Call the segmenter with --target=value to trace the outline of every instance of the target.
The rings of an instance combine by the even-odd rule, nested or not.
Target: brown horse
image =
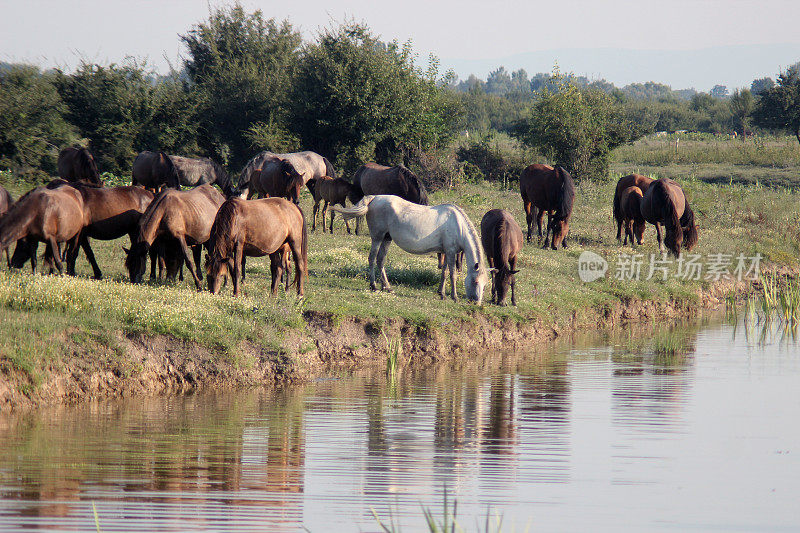
[[[87,148],[68,147],[62,150],[59,154],[57,162],[57,167],[59,175],[62,179],[71,182],[83,181],[94,184],[99,186],[103,186],[94,158]]]
[[[349,197],[352,203],[356,204],[366,195],[374,195],[389,194],[398,196],[408,201],[422,205],[428,205],[428,197],[424,186],[417,176],[403,165],[390,167],[370,162],[359,168],[353,176],[352,187]],[[356,221],[355,234],[359,234],[361,218]]]
[[[515,274],[520,271],[515,269],[518,255],[523,247],[523,235],[522,230],[510,212],[502,209],[494,209],[487,212],[481,220],[481,237],[483,246],[492,275],[492,303],[496,303],[501,306],[505,305],[505,301],[509,287],[511,288],[511,297],[512,305],[516,305],[515,290]]]
[[[224,197],[213,185],[205,184],[186,191],[166,190],[156,197],[139,220],[136,239],[127,256],[126,263],[132,283],[140,283],[145,270],[148,251],[158,237],[164,238],[168,241],[176,241],[199,291],[202,287],[200,278],[201,274],[196,267],[200,261],[200,246],[208,240],[213,222],[220,205],[225,201]],[[193,262],[189,246],[195,246]]]
[[[0,220],[10,208],[13,203],[13,199],[10,193],[4,188],[0,185]],[[8,268],[11,268],[11,260],[8,249],[6,249],[6,255]]]
[[[212,294],[217,294],[221,287],[221,279],[229,273],[233,279],[233,296],[239,295],[240,282],[244,256],[259,257],[269,255],[271,260],[272,294],[276,295],[283,268],[283,251],[286,244],[291,250],[295,265],[295,282],[298,296],[303,296],[303,281],[307,274],[307,229],[302,209],[283,198],[270,198],[255,200],[246,200],[235,197],[226,201],[220,208],[215,219],[208,244],[207,269],[208,288]]]
[[[676,182],[668,178],[661,178],[650,185],[641,202],[641,213],[646,221],[656,226],[658,248],[663,251],[661,225],[665,228],[664,244],[671,253],[678,257],[682,247],[690,251],[698,242],[698,235],[693,213],[682,189]]]
[[[335,179],[328,176],[324,176],[309,181],[307,185],[312,194],[314,200],[312,230],[315,230],[320,203],[324,202],[322,209],[322,222],[323,234],[325,231],[325,217],[329,205],[340,205],[346,208],[346,201],[352,189],[352,184],[345,179],[340,177]],[[333,233],[333,223],[335,211],[331,210],[330,232]],[[346,230],[349,235],[350,232],[349,221],[345,219]]]
[[[60,242],[66,242],[69,252],[77,247],[81,231],[86,224],[83,201],[80,191],[72,187],[61,187],[53,189],[45,187],[37,187],[19,199],[0,221],[0,254],[13,243],[22,240],[23,246],[16,247],[20,254],[15,253],[11,263],[14,268],[20,268],[31,255],[32,243],[45,242],[48,248],[46,258],[52,261],[59,273],[63,273],[60,249]]]
[[[531,241],[533,220],[536,218],[539,238],[542,238],[542,221],[545,211],[548,215],[548,221],[545,239],[544,248],[548,248],[549,236],[552,231],[552,249],[557,249],[560,243],[565,248],[572,213],[575,193],[573,180],[569,173],[561,166],[551,167],[547,165],[533,164],[523,170],[520,177],[520,189],[526,215],[527,229],[527,242]]]
[[[286,162],[302,177],[304,185],[310,180],[326,175],[335,178],[337,177],[334,167],[328,159],[312,151],[308,151],[289,153],[275,153],[268,151],[264,151],[253,157],[245,166],[241,173],[238,185],[238,196],[243,197],[253,196],[249,193],[250,179],[255,169],[263,169],[268,167],[268,162],[277,163]]]
[[[635,243],[641,245],[646,222],[641,212],[641,203],[643,196],[641,189],[635,186],[630,186],[623,191],[619,200],[619,211],[625,231],[625,239],[622,245],[627,245],[628,239],[630,239],[631,245],[635,247]]]
[[[264,167],[253,169],[249,179],[249,187],[247,191],[247,198],[249,199],[256,195],[260,197],[275,197],[288,199],[299,205],[299,195],[302,188],[305,184],[303,177],[290,162],[283,160],[270,160],[265,162]]]
[[[164,187],[180,190],[180,182],[178,170],[170,157],[164,151],[159,152],[143,151],[137,155],[133,163],[132,174],[132,185],[140,185],[154,192],[158,192]]]
[[[648,188],[655,180],[649,177],[637,174],[632,174],[620,178],[616,186],[613,204],[613,213],[617,226],[617,232],[616,237],[618,241],[622,241],[622,230],[624,219],[620,202],[623,191],[631,186],[639,188],[642,194],[646,192]]]
[[[86,223],[81,235],[79,243],[92,267],[95,279],[102,279],[102,274],[90,245],[90,238],[101,240],[113,240],[128,234],[133,244],[138,227],[139,220],[154,198],[152,193],[140,187],[130,186],[124,186],[111,188],[100,187],[79,183],[70,185],[78,190],[82,196]],[[74,272],[78,251],[77,246],[71,255],[67,256],[68,272]]]

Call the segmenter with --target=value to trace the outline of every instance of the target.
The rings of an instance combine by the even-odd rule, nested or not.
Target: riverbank
[[[572,331],[633,320],[662,320],[687,317],[703,309],[719,307],[733,288],[732,281],[707,279],[704,269],[698,280],[682,279],[672,263],[666,280],[657,272],[649,278],[648,256],[656,251],[653,229],[647,229],[638,276],[621,266],[632,258],[633,249],[617,244],[610,206],[614,182],[578,184],[569,248],[555,252],[526,243],[520,263],[517,307],[477,306],[463,302],[463,282],[459,282],[460,302],[440,301],[435,293],[439,279],[435,257],[412,256],[392,246],[386,268],[395,293],[369,292],[366,267],[369,238],[346,235],[338,217],[334,235],[313,232],[309,246],[310,277],[305,299],[299,300],[291,293],[268,297],[269,276],[267,259],[248,260],[245,297],[232,299],[229,286],[221,297],[194,291],[190,280],[171,285],[156,282],[135,287],[127,282],[123,267],[122,241],[92,244],[106,280],[94,281],[85,259],[79,259],[77,279],[0,271],[0,409],[5,409],[89,398],[294,382],[325,375],[333,369],[386,364],[387,340],[402,339],[404,360],[416,363],[460,355],[473,350],[526,349]],[[706,184],[698,180],[684,180],[683,185],[698,216],[701,242],[696,251],[706,268],[715,254],[730,254],[728,272],[736,278],[737,256],[747,257],[746,267],[760,254],[760,267],[796,273],[800,254],[800,195],[784,190],[751,186]],[[463,206],[477,226],[486,209],[506,207],[523,223],[519,192],[482,182],[432,194],[432,203],[451,202]],[[578,275],[579,256],[588,250],[609,261],[606,276],[586,284]],[[312,212],[307,194],[302,202],[305,213]]]

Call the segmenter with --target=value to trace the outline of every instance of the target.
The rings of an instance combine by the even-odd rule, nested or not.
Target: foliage
[[[514,135],[531,146],[535,147],[556,164],[562,165],[576,177],[604,177],[608,174],[609,155],[612,149],[642,136],[645,132],[626,117],[622,106],[606,94],[596,89],[581,89],[560,74],[556,68],[552,77],[557,84],[557,90],[545,89],[538,93],[538,99],[533,105],[528,116],[516,124]]]
[[[74,140],[73,130],[65,121],[63,116],[65,108],[52,82],[52,75],[42,75],[36,67],[28,66],[12,66],[8,69],[0,72],[0,167],[12,169],[25,174],[33,169],[41,169],[48,173],[55,173],[59,147]]]
[[[746,136],[750,127],[751,117],[755,107],[755,102],[752,94],[749,90],[745,89],[740,90],[736,89],[729,100],[729,104],[731,111],[734,130]]]
[[[757,107],[754,114],[754,120],[756,124],[766,128],[781,130],[787,130],[793,133],[800,143],[800,62],[790,67],[778,77],[777,85],[767,90],[762,93]]]
[[[365,162],[375,160],[386,163],[398,163],[412,146],[427,151],[444,144],[450,137],[459,109],[457,101],[439,85],[447,82],[438,78],[438,63],[433,57],[428,72],[421,72],[414,64],[411,44],[382,43],[362,24],[348,23],[338,28],[325,30],[314,44],[309,46],[300,64],[298,79],[294,86],[294,124],[304,147],[335,159],[338,164],[350,172]]]
[[[188,49],[189,56],[185,61],[186,72],[192,83],[198,105],[199,143],[206,152],[233,166],[241,166],[249,159],[254,149],[275,141],[274,133],[278,132],[280,139],[288,139],[287,109],[289,96],[300,51],[301,37],[288,21],[279,23],[272,19],[265,19],[262,12],[247,13],[240,4],[214,10],[207,21],[196,25],[180,38]],[[273,136],[264,136],[271,131]]]
[[[473,180],[485,179],[494,181],[517,180],[523,169],[541,158],[536,151],[526,148],[517,141],[502,134],[490,134],[476,136],[460,146],[456,151],[456,155],[460,161],[465,162],[464,172]]]

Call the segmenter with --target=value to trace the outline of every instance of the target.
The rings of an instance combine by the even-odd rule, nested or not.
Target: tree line
[[[0,69],[0,167],[36,177],[54,174],[58,150],[70,144],[88,144],[102,170],[121,175],[129,173],[133,157],[142,150],[211,157],[235,173],[256,151],[314,150],[348,173],[367,161],[414,166],[432,181],[455,170],[495,178],[495,169],[510,167],[484,150],[486,134],[505,132],[552,162],[564,165],[578,177],[605,175],[610,150],[652,132],[681,130],[749,132],[754,127],[791,131],[800,138],[800,78],[796,64],[776,80],[754,80],[752,90],[737,90],[729,98],[674,90],[656,83],[634,84],[619,89],[606,82],[552,73],[528,77],[524,70],[509,73],[500,68],[483,81],[473,77],[460,83],[452,73],[440,74],[437,58],[431,57],[425,70],[417,65],[411,43],[382,42],[366,25],[348,22],[325,29],[310,43],[287,21],[278,21],[236,5],[213,10],[207,19],[189,28],[180,38],[187,50],[182,66],[163,76],[136,60],[107,65],[83,63],[73,72],[43,71],[32,65],[3,65]],[[474,132],[470,139],[464,146],[464,134]]]

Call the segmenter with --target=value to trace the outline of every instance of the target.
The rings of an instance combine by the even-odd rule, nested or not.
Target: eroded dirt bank
[[[202,388],[219,389],[268,385],[281,385],[309,380],[340,368],[360,368],[386,364],[387,339],[402,338],[402,363],[406,365],[426,365],[438,360],[461,357],[475,350],[534,350],[565,334],[585,328],[597,328],[598,324],[616,326],[629,321],[682,319],[722,305],[724,296],[734,288],[747,290],[747,285],[721,281],[705,290],[696,301],[651,302],[647,301],[621,301],[612,306],[588,309],[566,321],[540,319],[523,322],[490,320],[476,310],[471,319],[442,325],[432,330],[399,319],[387,320],[380,324],[371,321],[335,318],[314,313],[306,313],[306,328],[287,332],[280,350],[268,350],[250,343],[242,343],[230,353],[165,336],[127,335],[120,332],[113,334],[111,346],[78,343],[67,334],[56,340],[63,345],[62,357],[46,368],[36,380],[7,361],[0,361],[0,411],[79,401],[84,399],[186,392]]]

